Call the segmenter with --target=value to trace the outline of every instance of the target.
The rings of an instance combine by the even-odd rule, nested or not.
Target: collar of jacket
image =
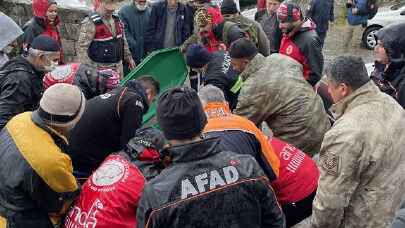
[[[373,94],[377,94],[381,91],[377,87],[371,79],[370,81],[356,90],[351,94],[332,106],[330,110],[333,114],[335,118],[335,119],[339,119],[344,113],[349,111],[353,108],[358,106],[362,104],[370,102],[370,100]]]
[[[227,103],[223,102],[209,102],[204,108],[204,110],[208,118],[214,118],[218,117],[227,116],[231,114],[231,112]]]
[[[173,163],[178,163],[194,161],[200,160],[218,153],[220,152],[219,145],[220,139],[215,137],[204,139],[197,141],[181,145],[174,146],[167,148],[165,153],[169,154],[172,158]]]
[[[261,69],[264,64],[266,57],[265,58],[262,54],[258,53],[249,63],[246,68],[240,75],[244,82],[245,81],[252,75],[258,71],[260,69]]]

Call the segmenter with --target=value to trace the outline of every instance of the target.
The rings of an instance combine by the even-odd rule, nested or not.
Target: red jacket
[[[324,61],[322,51],[322,47],[318,36],[315,30],[316,26],[312,21],[308,19],[298,28],[294,30],[288,34],[283,34],[279,51],[280,54],[286,55],[294,59],[298,62],[302,64],[304,77],[313,87],[321,79]]]
[[[139,200],[144,188],[145,178],[140,169],[134,164],[130,162],[126,154],[119,153],[108,156],[100,166],[88,179],[84,184],[80,195],[68,214],[65,221],[65,227],[85,228],[89,227],[98,228],[123,227],[132,228],[137,227],[136,216],[136,212]],[[138,159],[142,161],[155,161],[159,159],[159,154],[153,150],[145,150]]]
[[[271,184],[274,189],[279,202],[282,205],[299,201],[307,197],[317,189],[317,185],[320,174],[315,162],[300,150],[278,139],[273,137],[269,141],[277,155],[279,156],[280,160],[279,178],[272,182]]]
[[[257,0],[257,10],[258,12],[266,9],[266,0]]]

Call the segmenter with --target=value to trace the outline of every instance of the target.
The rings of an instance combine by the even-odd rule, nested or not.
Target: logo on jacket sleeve
[[[286,49],[286,54],[289,55],[293,52],[293,46],[292,45],[288,45],[288,47]]]
[[[223,186],[237,182],[239,179],[239,174],[237,169],[233,166],[228,166],[218,170],[211,170],[210,172],[206,172],[195,176],[191,180],[188,178],[183,179],[181,183],[181,199],[185,199],[191,196],[194,196],[205,192],[210,191]]]

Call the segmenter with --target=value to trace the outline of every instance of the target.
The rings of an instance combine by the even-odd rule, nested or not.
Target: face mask
[[[140,11],[145,11],[147,7],[147,4],[142,5],[136,2],[135,3],[136,8]]]

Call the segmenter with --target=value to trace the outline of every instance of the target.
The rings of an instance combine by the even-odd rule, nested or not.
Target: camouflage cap
[[[194,17],[194,22],[195,24],[198,28],[203,27],[207,25],[212,23],[212,16],[208,13],[207,9],[203,8],[201,8],[197,10]]]

